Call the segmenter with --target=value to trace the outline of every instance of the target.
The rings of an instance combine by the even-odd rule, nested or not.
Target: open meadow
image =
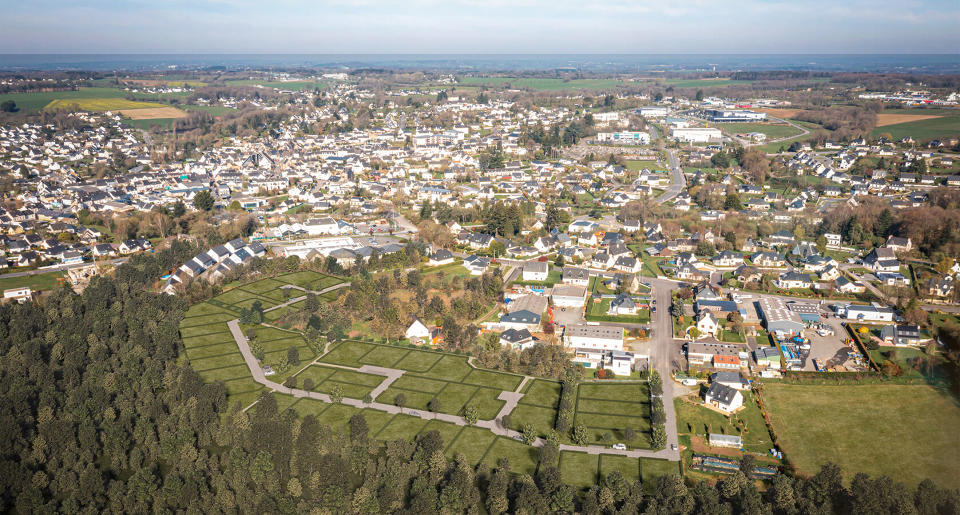
[[[946,488],[960,488],[957,460],[960,447],[960,407],[955,399],[945,391],[922,385],[794,385],[769,383],[764,385],[762,396],[780,443],[787,458],[804,474],[815,474],[824,463],[834,462],[844,470],[847,482],[858,472],[865,472],[875,477],[884,474],[913,487],[927,477]]]

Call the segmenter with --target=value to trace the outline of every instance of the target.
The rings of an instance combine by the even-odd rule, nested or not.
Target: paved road
[[[665,149],[668,159],[668,166],[671,173],[671,181],[670,185],[656,200],[656,202],[662,204],[671,200],[677,196],[682,191],[685,186],[685,177],[674,150]]]
[[[60,272],[72,269],[84,267],[93,264],[93,262],[83,262],[83,263],[64,265],[56,265],[40,269],[30,270],[19,272],[13,272],[4,274],[0,274],[0,278],[6,278],[21,277],[44,274],[45,273]],[[125,262],[130,258],[124,257],[122,258],[117,258],[108,262],[114,265],[118,265]]]

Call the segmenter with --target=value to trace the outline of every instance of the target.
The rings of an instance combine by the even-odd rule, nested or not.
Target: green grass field
[[[586,90],[607,89],[629,85],[627,82],[617,79],[579,79],[567,80],[556,78],[528,78],[506,77],[460,77],[458,85],[473,86],[480,85],[498,87],[504,87],[510,89],[528,89],[538,91],[557,91],[582,89]]]
[[[0,94],[0,101],[13,100],[21,113],[31,113],[39,111],[54,101],[61,100],[77,101],[85,99],[100,99],[115,98],[122,99],[128,93],[118,88],[95,87],[91,88],[81,88],[75,91],[34,92],[26,93]]]
[[[960,114],[953,110],[952,115],[947,115],[940,118],[935,118],[891,125],[875,128],[871,134],[876,137],[882,134],[890,134],[895,141],[908,136],[921,140],[932,139],[960,135]],[[920,112],[909,114],[938,114],[936,113],[927,113],[925,109]],[[906,110],[901,114],[907,114]]]
[[[765,134],[768,139],[776,139],[790,137],[799,135],[803,132],[794,127],[787,125],[779,125],[767,123],[719,123],[713,125],[717,128],[729,134],[743,134],[756,132]]]
[[[156,108],[171,107],[163,104],[145,102],[133,101],[122,98],[81,98],[79,99],[57,99],[52,101],[44,107],[44,110],[71,109],[75,107],[84,111],[115,111],[133,109]]]
[[[578,388],[574,422],[582,424],[587,428],[588,444],[610,445],[617,442],[624,443],[630,448],[650,448],[649,424],[649,392],[646,384],[583,383]],[[629,426],[636,431],[636,438],[632,441],[627,442],[623,431]],[[610,433],[612,441],[604,441],[601,437],[606,433]]]
[[[744,85],[753,83],[754,81],[748,80],[736,81],[728,79],[683,79],[675,78],[673,79],[665,79],[664,84],[680,88],[709,87],[726,87],[732,85]]]
[[[326,88],[327,83],[320,81],[270,81],[258,79],[244,79],[240,80],[230,80],[226,81],[227,85],[234,86],[259,86],[283,90],[294,91],[300,91]]]
[[[184,111],[202,111],[207,112],[214,116],[219,116],[237,111],[237,109],[223,106],[188,105],[184,104],[175,106]]]
[[[514,391],[523,379],[516,375],[471,368],[465,357],[407,347],[399,347],[352,341],[338,343],[322,358],[320,362],[353,367],[371,365],[405,370],[407,372],[376,399],[380,402],[393,403],[401,393],[405,399],[405,407],[420,410],[428,410],[429,403],[436,398],[440,404],[440,412],[457,415],[461,414],[464,407],[471,404],[478,409],[480,419],[488,420],[496,417],[504,402],[497,399],[502,391]]]
[[[562,478],[565,483],[575,487],[586,488],[596,484],[599,465],[599,455],[592,455],[580,452],[561,451],[559,468]]]
[[[161,127],[165,129],[172,129],[172,124],[176,118],[156,118],[154,119],[142,119],[138,120],[128,119],[124,119],[123,123],[138,129],[148,130],[154,127]]]
[[[928,477],[942,487],[960,488],[960,476],[957,472],[957,447],[960,442],[957,431],[960,426],[960,410],[957,400],[944,391],[922,385],[868,385],[826,386],[791,385],[771,383],[764,386],[763,397],[785,454],[803,473],[814,474],[826,462],[834,462],[844,470],[848,482],[856,472],[864,472],[874,476],[885,474],[912,487]]]
[[[665,168],[661,165],[659,165],[657,161],[649,160],[629,160],[625,162],[626,168],[633,171],[638,171],[644,169],[644,168],[652,170],[662,169]]]
[[[42,291],[54,289],[58,283],[58,278],[65,277],[63,272],[56,271],[54,272],[49,272],[32,275],[13,277],[6,277],[0,274],[0,291],[13,288],[29,287],[34,291]]]

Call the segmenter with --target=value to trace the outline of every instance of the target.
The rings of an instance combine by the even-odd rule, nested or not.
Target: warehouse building
[[[720,130],[715,128],[674,128],[669,131],[671,139],[684,142],[699,143],[704,143],[721,140],[722,134]]]
[[[820,320],[820,315],[818,306],[814,304],[797,302],[793,302],[787,305],[792,312],[797,314],[803,322],[809,324],[818,323]]]
[[[802,335],[805,326],[799,315],[787,308],[783,300],[777,297],[763,297],[758,302],[760,314],[768,332],[776,334],[780,338],[797,335]]]
[[[763,113],[747,110],[713,109],[704,109],[704,117],[709,120],[716,122],[757,122],[766,121],[767,115]]]

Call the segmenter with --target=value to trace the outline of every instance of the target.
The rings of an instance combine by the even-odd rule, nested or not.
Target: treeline
[[[750,81],[767,80],[782,80],[807,79],[828,78],[833,75],[829,72],[803,71],[794,71],[783,70],[779,71],[741,71],[735,72],[730,75],[731,80],[737,81],[752,80]]]
[[[955,90],[960,88],[960,75],[935,75],[913,74],[879,74],[857,73],[837,73],[832,76],[834,82],[861,85],[868,91],[889,91],[905,87],[909,84],[922,84],[924,89],[935,88],[947,88]]]
[[[514,474],[506,457],[495,466],[473,466],[460,455],[450,462],[442,452],[447,442],[434,430],[411,440],[375,441],[363,415],[354,415],[344,427],[329,427],[312,415],[299,418],[293,410],[280,411],[273,394],[266,394],[246,413],[239,404],[227,407],[224,383],[204,384],[198,374],[178,359],[183,349],[177,329],[188,307],[180,298],[148,292],[154,274],[179,261],[193,249],[183,247],[133,257],[108,277],[96,277],[80,296],[65,288],[55,290],[40,303],[0,305],[0,511],[22,513],[83,512],[431,513],[704,513],[958,513],[958,492],[940,489],[927,480],[913,491],[887,478],[856,476],[847,488],[837,467],[829,466],[810,479],[776,476],[767,492],[761,492],[739,472],[715,484],[688,482],[676,475],[658,478],[651,494],[613,471],[583,495],[566,484],[558,468],[558,448],[548,443],[540,452],[536,474]]]
[[[872,130],[877,126],[877,114],[884,108],[881,102],[871,102],[862,106],[850,107],[834,106],[819,110],[801,110],[794,116],[797,120],[818,123],[831,132],[831,137],[843,141],[861,137],[869,137]]]
[[[960,193],[943,188],[930,191],[931,205],[897,210],[892,210],[879,199],[863,198],[858,207],[840,206],[824,215],[820,232],[839,233],[848,242],[856,246],[881,246],[889,235],[910,238],[915,248],[922,255],[936,261],[945,256],[956,256],[960,251],[960,234],[955,230],[960,224]]]

